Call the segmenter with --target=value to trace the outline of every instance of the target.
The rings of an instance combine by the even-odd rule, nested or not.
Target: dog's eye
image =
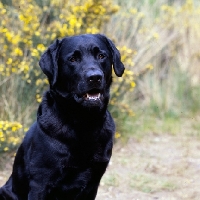
[[[75,56],[71,56],[73,57],[69,58],[69,61],[72,62],[76,62],[77,60]]]
[[[98,58],[101,59],[105,58],[105,55],[104,54],[100,54],[99,53]]]

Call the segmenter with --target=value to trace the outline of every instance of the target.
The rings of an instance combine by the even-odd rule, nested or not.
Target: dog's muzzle
[[[97,69],[93,69],[87,71],[84,76],[84,81],[82,81],[82,85],[84,92],[80,95],[76,95],[75,100],[79,103],[83,103],[89,106],[96,106],[100,105],[104,98],[103,91],[104,77],[103,72]]]

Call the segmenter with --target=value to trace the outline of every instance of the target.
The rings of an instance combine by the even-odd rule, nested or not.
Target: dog
[[[37,114],[37,121],[31,126],[18,150],[14,161],[12,174],[4,186],[0,188],[0,200],[95,200],[100,180],[108,165],[112,152],[113,141],[115,130],[115,125],[111,116],[107,109],[109,101],[109,92],[112,81],[112,65],[116,76],[121,77],[124,71],[124,66],[120,58],[120,54],[113,42],[105,36],[100,34],[85,34],[81,35],[66,37],[51,44],[41,57],[39,64],[43,72],[47,76],[49,83],[49,89],[44,93],[42,102],[39,106]]]

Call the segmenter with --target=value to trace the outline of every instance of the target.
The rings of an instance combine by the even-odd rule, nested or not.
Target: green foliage
[[[199,113],[200,105],[198,98],[200,94],[199,86],[200,82],[200,56],[199,52],[200,30],[200,6],[197,0],[178,1],[164,0],[165,1],[149,0],[138,1],[118,0],[114,1],[120,6],[113,5],[112,0],[74,0],[47,0],[43,1],[35,0],[0,1],[0,94],[2,98],[0,102],[0,120],[9,124],[16,121],[23,126],[17,133],[16,138],[27,128],[34,119],[37,102],[41,102],[41,95],[48,85],[48,81],[39,68],[38,62],[41,55],[50,43],[57,38],[84,33],[104,33],[117,44],[122,56],[122,60],[127,68],[123,78],[113,77],[113,84],[109,108],[117,124],[116,139],[121,136],[128,135],[138,128],[137,123],[142,109],[147,110],[146,115],[150,115],[155,118],[167,120],[171,119],[178,120],[182,116]],[[7,133],[5,130],[2,139]],[[147,124],[151,124],[143,120]]]
[[[136,85],[135,89],[131,92],[126,93],[127,90],[122,89],[121,92],[125,92],[125,98],[120,100],[137,114],[135,118],[121,114],[121,109],[116,110],[117,107],[113,107],[115,115],[118,119],[118,127],[122,135],[129,135],[129,133],[135,133],[140,127],[134,125],[141,115],[137,113],[144,109],[149,111],[144,113],[148,120],[152,117],[165,121],[170,118],[176,120],[181,117],[198,114],[200,110],[198,96],[200,96],[200,91],[199,87],[200,81],[200,69],[199,48],[198,41],[200,41],[200,10],[199,1],[192,0],[182,1],[136,1],[125,1],[115,0],[121,7],[120,11],[116,13],[104,27],[105,34],[117,41],[119,46],[125,45],[127,48],[132,50],[132,65],[126,63],[126,69],[132,73],[132,77]],[[146,124],[140,124],[142,127]],[[144,123],[148,123],[145,119]],[[127,76],[125,79],[128,80]]]
[[[112,6],[111,1],[85,0],[87,1],[69,1],[65,0],[55,1],[45,1],[41,6],[36,1],[32,0],[27,1],[23,0],[20,1],[14,0],[10,6],[0,3],[0,15],[1,19],[0,32],[0,45],[3,47],[0,51],[1,58],[0,67],[0,74],[7,77],[13,74],[19,74],[27,83],[32,90],[35,89],[36,97],[39,103],[41,100],[41,92],[48,83],[42,74],[41,70],[38,67],[38,61],[42,53],[53,40],[66,36],[83,33],[98,33],[101,25],[106,22],[111,14],[117,11],[118,7]]]
[[[41,102],[43,92],[48,85],[48,82],[46,78],[42,73],[38,65],[39,58],[46,48],[57,38],[84,33],[99,33],[102,25],[109,20],[110,16],[118,11],[118,6],[113,5],[111,0],[107,1],[93,0],[77,0],[73,1],[69,0],[48,0],[44,1],[32,0],[13,0],[12,2],[4,1],[0,3],[0,16],[1,20],[0,25],[0,91],[3,100],[0,104],[0,118],[2,121],[2,126],[0,142],[0,150],[8,150],[13,146],[10,138],[16,137],[16,140],[19,141],[20,133],[23,133],[22,126],[25,130],[35,118],[33,115],[37,106],[37,102]],[[19,121],[19,131],[12,129],[14,121]],[[9,126],[9,131],[7,128]]]
[[[149,174],[145,173],[147,174],[137,174],[133,176],[132,177],[130,184],[131,187],[136,188],[141,191],[147,193],[151,193],[160,191],[164,190],[168,191],[172,191],[176,189],[177,187],[177,185],[173,182],[168,180],[164,180],[167,178],[165,178],[162,180],[161,180],[154,176],[156,175]]]

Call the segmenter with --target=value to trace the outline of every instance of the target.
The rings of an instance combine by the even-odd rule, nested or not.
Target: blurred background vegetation
[[[0,152],[9,151],[17,147],[31,123],[36,119],[36,112],[38,105],[41,101],[43,92],[48,88],[48,81],[39,68],[38,62],[42,53],[55,39],[76,34],[89,33],[100,33],[104,34],[114,41],[121,53],[126,69],[124,76],[120,78],[114,77],[109,108],[117,124],[116,138],[126,139],[131,136],[139,137],[149,131],[155,132],[159,131],[172,134],[179,131],[179,127],[182,122],[199,115],[200,111],[200,85],[200,2],[196,0],[103,0],[20,0],[0,0],[0,127]],[[200,127],[196,127],[199,131]]]

